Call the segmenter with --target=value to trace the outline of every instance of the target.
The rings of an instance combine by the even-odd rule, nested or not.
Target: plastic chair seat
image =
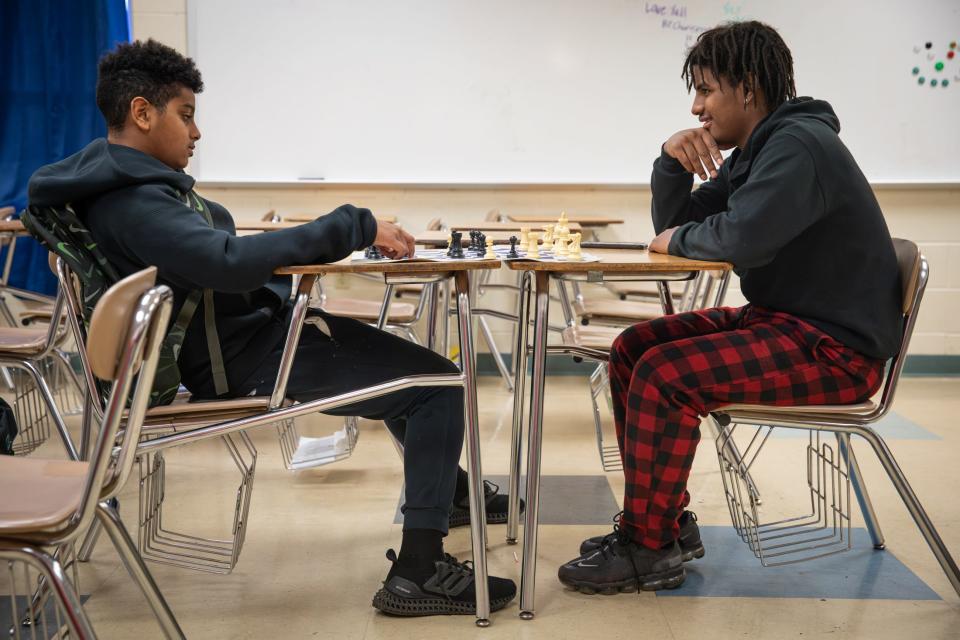
[[[378,321],[382,304],[380,301],[372,301],[353,299],[334,299],[325,301],[321,308],[328,313],[338,316],[347,317],[370,322]],[[416,308],[413,304],[401,302],[393,302],[390,306],[388,322],[393,323],[409,323],[416,321]]]
[[[47,328],[0,327],[0,356],[6,355],[25,356],[41,354],[46,346]]]
[[[606,351],[610,350],[615,339],[623,332],[624,328],[620,327],[588,326],[566,327],[561,334],[561,338],[564,345],[582,347]]]
[[[860,403],[847,405],[801,405],[783,406],[740,404],[731,404],[718,409],[718,412],[723,413],[735,414],[739,412],[748,412],[752,414],[768,414],[772,416],[798,413],[805,414],[827,415],[834,414],[839,416],[869,414],[877,409],[877,405],[872,400]]]
[[[84,486],[89,470],[89,463],[60,460],[50,460],[5,456],[0,464],[0,483],[4,496],[0,504],[0,537],[10,537],[15,534],[54,530],[62,528],[77,511],[81,503]]]
[[[630,322],[638,322],[653,319],[663,315],[663,311],[659,302],[649,302],[626,300],[588,300],[581,303],[574,302],[573,306],[576,314],[582,318],[591,320],[608,319],[613,321]]]

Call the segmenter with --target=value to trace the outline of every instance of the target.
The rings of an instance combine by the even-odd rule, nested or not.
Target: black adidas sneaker
[[[443,560],[435,562],[435,573],[420,584],[395,574],[397,566],[397,555],[391,548],[386,557],[394,563],[382,587],[374,596],[372,606],[384,613],[397,616],[418,616],[463,614],[476,615],[475,577],[471,561],[461,562],[447,553]],[[516,585],[512,580],[488,576],[490,610],[495,611],[504,608],[516,596]]]
[[[701,558],[705,555],[705,549],[702,542],[695,512],[685,510],[677,521],[680,527],[679,537],[677,541],[681,552],[682,560],[685,562]],[[614,517],[615,526],[613,532],[604,536],[595,536],[583,541],[580,547],[580,555],[587,555],[600,547],[605,539],[615,535],[619,529],[619,521],[622,511]]]
[[[487,524],[499,524],[506,523],[508,516],[508,496],[499,494],[499,486],[489,481],[483,480],[484,498]],[[470,524],[469,497],[468,495],[454,501],[451,509],[449,519],[449,528],[465,526]],[[520,513],[524,513],[525,503],[521,498],[520,503]]]

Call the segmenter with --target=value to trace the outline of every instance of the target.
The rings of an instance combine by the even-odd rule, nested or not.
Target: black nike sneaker
[[[487,524],[501,524],[506,522],[508,517],[508,496],[499,494],[499,486],[489,481],[483,480],[484,498]],[[449,519],[449,529],[464,526],[470,525],[469,496],[467,495],[454,502],[451,508]],[[521,498],[520,503],[520,513],[524,513],[525,503]]]
[[[585,594],[601,593],[607,595],[677,588],[685,581],[685,574],[679,546],[676,542],[663,549],[655,550],[637,544],[618,531],[616,535],[606,538],[599,548],[588,554],[579,557],[561,566],[558,571],[558,578],[564,585]]]
[[[475,576],[471,561],[461,562],[449,554],[444,554],[444,559],[434,563],[435,572],[421,584],[397,575],[397,555],[391,548],[386,556],[394,564],[381,589],[374,595],[372,606],[386,614],[410,617],[436,615],[476,614]],[[488,576],[490,610],[495,611],[504,608],[516,596],[516,585],[512,580]]]
[[[705,555],[705,549],[702,542],[695,512],[685,510],[677,521],[680,527],[679,537],[677,541],[681,552],[682,560],[685,562],[701,558]],[[587,555],[600,547],[605,539],[616,534],[619,529],[619,522],[622,512],[614,516],[615,527],[614,532],[603,536],[595,536],[583,541],[580,547],[580,555]]]

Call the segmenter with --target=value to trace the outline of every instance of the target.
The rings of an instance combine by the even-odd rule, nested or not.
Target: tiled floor
[[[866,444],[858,445],[859,460],[887,539],[887,551],[873,551],[865,531],[855,528],[852,552],[787,567],[763,568],[732,530],[711,434],[705,429],[690,485],[707,549],[707,556],[688,565],[688,580],[677,592],[590,597],[566,590],[556,580],[556,566],[574,556],[580,539],[607,531],[622,490],[622,478],[602,472],[595,447],[586,379],[560,376],[549,380],[547,392],[536,619],[520,621],[516,602],[495,615],[490,629],[477,629],[470,618],[394,619],[378,614],[369,603],[388,567],[384,551],[399,544],[401,527],[396,516],[402,475],[399,460],[381,424],[361,421],[361,439],[353,458],[331,466],[292,474],[283,468],[273,428],[251,433],[259,451],[248,534],[238,566],[230,576],[210,575],[151,563],[151,569],[189,638],[607,638],[892,638],[960,638],[960,602]],[[897,414],[882,431],[949,548],[960,557],[960,504],[954,495],[960,483],[960,435],[953,429],[960,404],[960,379],[903,379],[896,403]],[[205,535],[226,535],[232,520],[236,473],[221,444],[212,441],[175,450],[167,456],[168,494],[164,521],[171,527]],[[161,638],[150,611],[105,538],[80,574],[87,610],[101,638]],[[753,468],[762,493],[761,518],[774,521],[802,511],[808,502],[805,486],[804,439],[774,436]],[[483,378],[480,391],[483,466],[488,475],[505,487],[512,399],[495,378]],[[490,526],[490,572],[519,579],[519,547],[505,544],[503,526]],[[136,532],[137,482],[131,481],[122,499],[124,520]],[[464,558],[470,554],[469,530],[457,529],[447,538],[447,550]],[[330,432],[341,424],[333,418],[317,417],[305,424],[304,432]],[[864,526],[854,508],[854,528]]]

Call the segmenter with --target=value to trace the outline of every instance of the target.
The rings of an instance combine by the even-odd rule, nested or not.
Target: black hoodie
[[[669,253],[690,258],[732,262],[741,280],[741,290],[750,303],[797,316],[866,356],[884,359],[893,356],[899,348],[901,330],[899,270],[890,234],[870,185],[838,135],[840,123],[828,102],[799,97],[785,103],[757,125],[743,149],[737,149],[724,162],[716,177],[691,192],[693,177],[678,161],[662,152],[654,164],[651,184],[653,221],[657,234],[670,227],[678,227],[670,242]]]
[[[77,153],[57,163],[40,168],[29,181],[29,198],[31,205],[56,206],[71,203],[109,261],[123,277],[151,265],[158,267],[158,282],[172,287],[175,297],[171,323],[191,289],[213,288],[217,329],[231,389],[236,389],[280,342],[286,334],[286,314],[290,292],[289,277],[273,278],[273,271],[279,266],[333,262],[373,243],[377,224],[370,211],[345,205],[324,216],[297,227],[237,238],[230,213],[219,204],[203,199],[215,226],[210,229],[203,217],[184,202],[184,194],[193,188],[194,179],[135,149],[98,139]],[[201,303],[188,329],[179,360],[183,384],[200,397],[214,395]]]

